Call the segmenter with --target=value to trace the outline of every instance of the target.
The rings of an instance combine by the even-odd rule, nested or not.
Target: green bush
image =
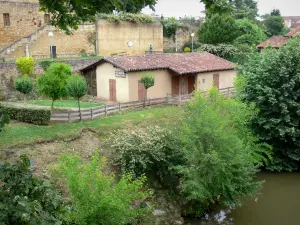
[[[33,74],[34,70],[34,65],[35,63],[33,58],[31,57],[21,57],[16,59],[16,63],[18,71],[24,76],[31,76]]]
[[[50,183],[34,177],[30,169],[30,160],[25,156],[21,156],[21,159],[15,164],[0,164],[0,179],[1,183],[0,188],[0,223],[8,225],[19,224],[30,224],[34,225],[41,224],[62,224],[59,214],[62,204],[62,198],[58,192]]]
[[[229,58],[233,55],[238,52],[238,50],[235,46],[227,44],[212,45],[208,44],[203,44],[198,50],[202,51],[206,51],[210,53],[225,59]]]
[[[263,160],[269,159],[270,151],[269,147],[264,145],[256,144],[258,140],[247,127],[247,123],[254,110],[250,108],[245,104],[219,94],[217,89],[213,88],[209,93],[207,98],[201,92],[196,92],[193,99],[185,106],[185,118],[182,126],[181,137],[183,148],[185,165],[178,166],[178,170],[181,175],[181,190],[183,195],[188,200],[187,213],[201,214],[213,204],[220,204],[228,206],[238,205],[245,196],[254,196],[262,182],[256,181],[257,165],[261,165]]]
[[[112,164],[119,166],[123,175],[129,173],[137,177],[141,176],[143,174],[153,178],[155,182],[159,182],[162,185],[175,188],[178,181],[173,169],[173,167],[182,163],[182,158],[176,132],[168,129],[155,126],[151,126],[144,129],[140,128],[136,128],[130,132],[126,130],[121,130],[113,133],[106,141],[107,148],[111,151]]]
[[[191,49],[189,47],[185,47],[184,50],[185,53],[187,53],[191,52]]]
[[[161,23],[163,26],[163,36],[166,37],[170,37],[175,36],[176,32],[176,30],[183,27],[183,25],[175,20],[175,18],[168,18],[170,19],[162,20]]]
[[[150,23],[154,22],[154,21],[153,17],[147,15],[141,14],[127,13],[123,13],[119,15],[109,14],[99,14],[98,17],[100,19],[105,19],[109,21],[110,22],[119,23],[122,21],[136,23]]]
[[[24,104],[26,104],[27,96],[33,89],[34,84],[32,79],[26,76],[20,76],[22,77],[17,77],[14,81],[14,85],[16,90],[23,94],[24,94]]]
[[[68,93],[67,94],[66,86],[68,78],[72,75],[71,67],[67,64],[63,63],[54,63],[49,66],[49,67],[46,72],[46,73],[38,77],[37,82],[37,88],[39,93],[44,95],[52,99],[52,110],[53,108],[54,101],[62,97],[66,97]]]
[[[5,125],[9,123],[9,118],[6,112],[4,112],[0,111],[0,132],[3,131]]]
[[[239,73],[239,79],[243,79],[242,84],[242,88],[239,88],[241,97],[245,102],[255,104],[258,109],[258,114],[253,117],[251,121],[251,126],[254,132],[260,137],[261,141],[268,143],[273,147],[274,153],[274,159],[272,164],[267,166],[267,169],[280,171],[285,170],[291,171],[294,170],[299,170],[300,152],[300,130],[299,126],[300,122],[299,118],[300,112],[300,94],[299,90],[300,84],[300,45],[299,47],[300,38],[294,37],[289,43],[277,50],[273,49],[266,49],[260,54],[252,55],[249,59],[248,63],[244,65]]]
[[[67,186],[71,201],[72,210],[67,213],[66,220],[72,224],[85,225],[93,224],[96,225],[111,225],[138,224],[140,216],[149,211],[147,208],[142,208],[138,206],[138,203],[143,201],[152,194],[144,188],[145,177],[134,180],[128,175],[121,176],[118,182],[113,174],[109,174],[104,171],[105,164],[105,160],[100,158],[98,154],[95,154],[90,162],[84,164],[77,156],[65,155],[59,158],[59,163],[55,170],[57,175],[62,179],[61,182]]]
[[[45,72],[46,70],[47,72],[47,70],[52,63],[55,63],[55,61],[51,60],[43,60],[39,62],[39,63]]]
[[[44,125],[49,124],[51,116],[51,112],[50,110],[42,109],[20,108],[7,106],[0,106],[0,112],[2,113],[6,113],[9,117],[10,119],[15,120],[22,122],[33,123],[33,124]]]

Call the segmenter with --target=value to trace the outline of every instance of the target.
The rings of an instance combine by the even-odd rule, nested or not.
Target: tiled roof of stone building
[[[287,43],[288,39],[288,37],[280,36],[273,36],[263,42],[256,47],[259,48],[264,48],[268,46],[275,48],[278,48]]]
[[[297,36],[295,35],[300,35],[300,27],[295,27],[297,28],[292,29],[290,32],[285,35],[285,36],[290,37]]]
[[[220,71],[225,70],[233,70],[234,68],[233,63],[221,58],[207,52],[201,52],[197,53],[162,53],[141,55],[131,56],[117,56],[105,57],[97,62],[81,70],[84,71],[90,68],[100,64],[104,62],[108,62],[116,67],[123,69],[125,72],[136,71],[141,71],[163,69],[168,69],[180,75],[187,74],[206,72]]]

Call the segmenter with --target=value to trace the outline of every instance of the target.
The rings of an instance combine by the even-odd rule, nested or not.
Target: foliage
[[[154,86],[155,82],[155,80],[154,76],[150,73],[144,73],[141,78],[141,82],[144,86],[145,88],[144,103],[144,108],[146,104],[147,92],[150,87]]]
[[[44,71],[48,71],[47,70],[52,63],[54,63],[54,61],[52,60],[41,60],[39,63],[43,69]]]
[[[189,207],[194,206],[193,210],[197,210],[199,215],[212,204],[218,203],[229,206],[238,205],[245,196],[254,196],[260,186],[260,182],[256,181],[257,165],[260,165],[262,160],[267,160],[270,154],[270,150],[266,146],[257,144],[257,138],[253,136],[247,125],[248,118],[254,113],[253,109],[240,102],[224,96],[218,92],[217,88],[212,88],[206,97],[200,92],[195,93],[193,100],[188,103],[185,109],[185,118],[182,127],[181,138],[182,138],[184,157],[186,164],[178,167],[179,171],[182,175],[181,184],[181,188],[183,195],[187,197]]]
[[[280,16],[268,16],[263,22],[263,24],[265,28],[266,33],[269,37],[275,35],[281,35],[285,31],[285,27],[283,18]]]
[[[146,210],[142,209],[135,205],[136,201],[141,201],[150,196],[150,192],[144,189],[145,177],[133,180],[129,175],[123,175],[117,183],[115,176],[111,174],[107,174],[103,171],[105,166],[105,159],[100,160],[99,155],[95,154],[90,162],[84,164],[77,156],[65,155],[59,158],[59,164],[57,168],[58,175],[62,178],[62,182],[67,186],[72,204],[72,210],[67,213],[66,220],[73,224],[86,225],[90,224],[109,225],[137,224],[139,216]]]
[[[123,13],[119,15],[111,14],[99,14],[98,17],[100,19],[105,19],[111,22],[118,23],[122,22],[122,21],[126,22],[139,23],[150,23],[154,22],[154,19],[150,16],[142,14],[124,13]]]
[[[184,50],[184,52],[188,53],[192,51],[191,50],[189,47],[185,47]]]
[[[198,38],[200,43],[207,44],[228,44],[233,43],[234,40],[238,37],[239,33],[239,29],[233,18],[229,16],[227,16],[216,14],[209,18],[201,25],[199,30],[198,33]]]
[[[68,64],[62,63],[54,63],[49,66],[49,67],[46,72],[46,73],[38,77],[37,82],[37,87],[39,92],[52,99],[52,107],[53,109],[53,104],[55,100],[59,99],[59,98],[67,96],[67,92],[66,87],[67,79],[71,76],[72,72],[70,67]]]
[[[16,63],[18,71],[24,76],[32,76],[32,75],[34,71],[34,65],[35,63],[33,58],[31,57],[21,57],[16,59]]]
[[[4,128],[5,125],[9,123],[9,119],[8,115],[4,112],[0,110],[0,132],[2,132]]]
[[[39,0],[40,5],[42,11],[46,12],[52,15],[51,20],[51,25],[57,26],[61,29],[66,31],[67,33],[71,33],[71,29],[78,29],[78,25],[82,24],[85,22],[95,22],[95,15],[102,13],[113,13],[114,10],[121,11],[131,12],[135,13],[141,11],[141,9],[147,6],[154,7],[156,0],[126,0],[128,1],[120,0],[109,1],[103,0],[96,1],[92,0],[85,0],[73,1],[63,0],[59,1],[45,0]],[[131,9],[133,11],[127,11]]]
[[[51,116],[51,114],[50,110],[42,109],[41,109],[21,108],[8,106],[2,106],[1,104],[0,108],[0,112],[2,113],[6,113],[9,117],[10,119],[15,120],[22,122],[31,123],[41,125],[49,124]]]
[[[87,37],[88,42],[92,45],[94,46],[94,49],[96,55],[97,53],[97,40],[96,40],[97,38],[96,31],[92,31],[94,32],[90,32]]]
[[[178,29],[183,27],[183,25],[182,24],[175,20],[175,18],[167,18],[169,19],[162,20],[161,23],[163,26],[163,36],[166,37],[172,37],[176,35],[177,28]]]
[[[1,182],[0,191],[0,220],[1,224],[27,224],[36,225],[43,224],[47,225],[54,224],[63,224],[59,217],[59,213],[62,203],[61,197],[57,190],[49,183],[34,177],[30,169],[30,160],[25,156],[21,156],[19,161],[15,165],[7,164],[0,164],[0,178]]]
[[[238,38],[234,41],[235,45],[237,45],[246,44],[251,46],[255,46],[267,39],[267,37],[263,31],[259,26],[248,19],[238,19],[240,20],[236,20],[237,26],[238,24],[240,34]]]
[[[181,165],[183,162],[178,140],[174,129],[173,130],[156,126],[150,126],[144,129],[138,127],[130,132],[122,130],[112,133],[106,141],[106,145],[112,153],[111,154],[112,164],[119,166],[123,175],[128,173],[132,174],[136,177],[146,174],[148,177],[152,177],[155,181],[165,186],[177,186],[173,184],[178,182],[178,178],[175,174],[173,167],[177,165]]]
[[[203,44],[205,45],[201,45],[201,46],[198,50],[202,51],[206,51],[210,53],[220,57],[223,58],[228,58],[232,56],[232,55],[238,51],[238,49],[232,45],[224,44],[215,45]]]
[[[26,98],[27,94],[29,94],[33,89],[34,84],[32,79],[26,76],[20,76],[22,77],[17,77],[14,81],[14,85],[16,90],[23,94],[24,94],[24,104],[26,104]]]
[[[270,49],[266,49],[260,54],[250,57],[249,62],[241,69],[239,77],[244,79],[244,85],[240,94],[242,99],[248,103],[254,103],[260,112],[252,118],[251,125],[255,133],[259,136],[261,140],[273,146],[275,156],[273,164],[266,167],[271,170],[286,170],[290,171],[299,169],[300,151],[300,144],[298,140],[300,139],[299,121],[300,106],[299,104],[300,94],[299,90],[300,86],[300,55],[299,38],[293,38],[289,43],[278,50]]]
[[[217,14],[230,14],[232,11],[232,5],[226,0],[200,0],[205,6],[205,11],[207,16],[209,16]]]
[[[81,98],[86,94],[88,90],[88,86],[86,81],[85,78],[82,77],[78,75],[72,75],[67,81],[66,88],[69,96],[74,98],[77,99],[78,103],[79,112],[80,116],[80,120],[82,120],[81,112],[80,107],[80,98]]]

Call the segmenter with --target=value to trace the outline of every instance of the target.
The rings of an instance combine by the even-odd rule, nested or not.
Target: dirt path
[[[42,177],[49,178],[48,167],[56,164],[58,156],[63,153],[77,154],[83,159],[89,159],[92,155],[94,151],[100,150],[101,144],[97,134],[90,131],[83,131],[82,135],[78,138],[74,140],[66,142],[67,141],[58,141],[46,143],[39,144],[35,144],[31,146],[27,146],[22,148],[15,148],[5,149],[1,150],[0,155],[0,160],[4,160],[10,162],[12,162],[18,159],[20,155],[24,154],[28,155],[32,163],[32,167],[34,172],[37,176]]]

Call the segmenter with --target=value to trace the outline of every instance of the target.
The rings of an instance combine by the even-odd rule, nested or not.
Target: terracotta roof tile
[[[300,35],[300,27],[295,27],[297,28],[292,29],[290,32],[285,35],[285,36],[290,37],[297,36],[295,35]]]
[[[280,36],[273,36],[271,37],[260,44],[256,46],[259,48],[264,48],[268,46],[275,47],[273,48],[278,48],[287,43],[288,39],[288,37]]]
[[[168,53],[170,54],[162,53],[153,54],[130,56],[115,56],[105,57],[97,62],[93,66],[97,65],[103,62],[108,62],[115,66],[120,68],[126,71],[126,72],[133,71],[156,70],[159,69],[168,69],[178,74],[187,74],[196,73],[217,71],[226,70],[230,70],[234,69],[233,63],[221,58],[206,52],[201,52],[199,53]],[[83,71],[89,68],[87,66]]]

